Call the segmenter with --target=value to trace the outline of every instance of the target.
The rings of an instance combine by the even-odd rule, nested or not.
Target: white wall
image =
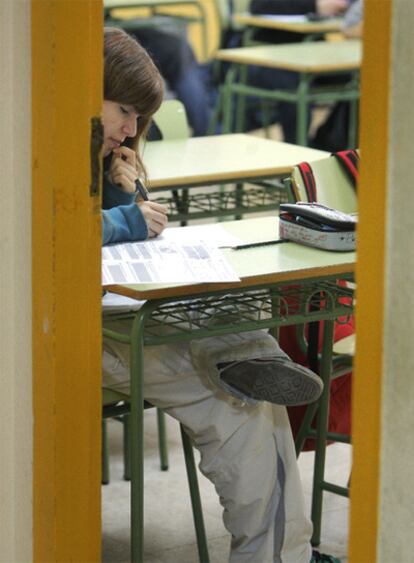
[[[414,3],[410,0],[393,0],[392,64],[390,120],[388,197],[387,214],[387,247],[384,348],[384,361],[382,415],[380,515],[378,542],[378,561],[385,563],[392,562],[411,563],[414,559],[414,486],[414,278],[414,176],[412,167],[414,158],[414,36],[413,32],[414,14]]]
[[[32,560],[32,422],[31,351],[31,63],[30,40],[30,0],[0,0],[0,195],[0,389],[0,562],[28,562]]]

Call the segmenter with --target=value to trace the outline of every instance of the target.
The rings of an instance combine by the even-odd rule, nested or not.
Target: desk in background
[[[227,132],[231,131],[232,99],[235,94],[238,98],[236,124],[236,131],[242,128],[245,110],[245,100],[247,96],[255,96],[265,99],[295,103],[297,107],[297,142],[301,145],[307,145],[308,116],[311,103],[350,101],[349,147],[355,146],[356,138],[357,104],[359,96],[359,72],[362,55],[362,46],[360,41],[318,42],[296,43],[281,45],[271,45],[220,50],[215,54],[216,59],[230,63],[225,82],[220,95],[220,103],[223,116],[223,130]],[[298,73],[299,83],[296,91],[278,90],[270,90],[249,86],[247,82],[248,65],[255,65],[278,70],[285,70]],[[314,78],[340,74],[347,75],[351,74],[352,78],[348,84],[339,86],[335,84],[317,88],[313,85]]]
[[[323,251],[289,242],[284,244],[250,248],[243,250],[225,250],[226,255],[242,281],[224,284],[179,284],[112,286],[106,288],[119,294],[146,301],[139,311],[124,315],[134,318],[130,335],[118,334],[104,328],[104,335],[131,344],[131,463],[134,475],[131,496],[131,527],[143,519],[143,500],[139,493],[142,489],[143,439],[143,358],[145,345],[154,345],[239,332],[325,320],[320,375],[324,382],[324,390],[319,403],[317,427],[319,445],[315,453],[314,492],[312,502],[312,519],[319,535],[322,507],[323,477],[329,406],[329,392],[331,371],[334,321],[337,317],[352,314],[352,299],[342,300],[353,296],[351,289],[338,285],[338,279],[352,279],[355,266],[355,253],[343,253]],[[277,239],[278,218],[267,217],[221,224],[247,243]],[[143,544],[133,536],[131,561],[143,561]],[[231,319],[222,315],[220,324],[210,322],[214,314],[210,297],[214,299],[214,306],[223,311],[232,310]],[[170,328],[166,336],[165,325]]]
[[[243,134],[232,134],[150,142],[146,144],[143,153],[143,160],[148,172],[150,191],[155,194],[165,190],[174,190],[174,198],[163,198],[162,202],[170,207],[170,220],[186,221],[190,219],[213,218],[257,212],[276,210],[281,201],[286,201],[286,191],[279,183],[275,184],[275,180],[288,176],[295,165],[303,161],[313,161],[327,157],[326,152]],[[252,189],[225,191],[217,189],[217,184],[242,183],[244,182],[256,183]],[[198,186],[210,186],[202,193],[196,193],[191,189]],[[182,195],[177,192],[178,188],[182,188]]]
[[[172,18],[185,23],[199,23],[201,26],[203,57],[207,57],[208,51],[208,40],[207,31],[208,19],[205,6],[202,0],[104,0],[104,16],[106,25],[117,25],[127,30],[140,25],[151,25],[151,18],[142,20],[123,18],[112,18],[111,14],[113,10],[120,10],[136,8],[148,8],[152,17],[162,15],[166,16],[165,8],[187,6],[194,7],[198,14],[196,17],[184,16],[172,16]]]
[[[314,21],[306,19],[300,21],[298,17],[290,18],[285,16],[269,15],[255,15],[249,13],[237,14],[233,16],[234,23],[247,27],[243,39],[243,45],[249,45],[252,35],[258,28],[299,33],[304,36],[304,41],[308,41],[324,35],[328,33],[337,33],[341,31],[342,27],[342,18],[331,18]]]

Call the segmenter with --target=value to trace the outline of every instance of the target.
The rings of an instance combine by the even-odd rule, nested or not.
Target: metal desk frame
[[[340,68],[333,70],[302,70],[275,65],[269,65],[259,60],[246,62],[236,59],[232,60],[230,55],[226,56],[226,49],[216,55],[219,60],[229,62],[230,66],[227,72],[224,84],[221,89],[215,116],[216,120],[221,113],[223,121],[222,128],[225,133],[233,131],[232,118],[233,98],[236,98],[236,115],[234,128],[236,132],[243,130],[246,107],[246,98],[251,95],[261,99],[288,102],[296,104],[297,110],[296,140],[299,145],[307,146],[310,105],[314,103],[328,103],[342,101],[348,101],[350,105],[348,140],[349,147],[356,147],[358,105],[359,95],[359,69],[351,68]],[[299,79],[297,90],[271,90],[248,85],[248,68],[250,64],[271,68],[277,71],[278,68],[298,73]],[[319,87],[314,86],[315,79],[324,76],[350,75],[351,79],[347,85]],[[238,51],[242,54],[244,48],[231,50]],[[309,43],[303,47],[312,48]]]
[[[185,222],[191,219],[220,218],[233,215],[240,216],[251,213],[275,211],[281,202],[286,201],[286,190],[280,180],[289,176],[295,164],[303,160],[312,161],[328,156],[325,152],[247,135],[215,135],[208,137],[155,141],[146,144],[143,153],[143,159],[148,171],[150,192],[157,197],[157,201],[168,206],[170,220]],[[225,190],[216,188],[225,184],[237,187]],[[207,189],[194,193],[193,189],[199,186]],[[244,183],[250,184],[248,189],[240,189]],[[163,194],[166,190],[172,190],[172,196]]]
[[[133,476],[131,494],[131,560],[136,563],[143,561],[143,539],[139,523],[143,518],[143,438],[144,430],[143,407],[143,353],[145,345],[156,345],[211,336],[269,328],[273,329],[282,326],[325,320],[320,375],[324,383],[324,391],[318,403],[317,436],[317,448],[315,453],[314,488],[312,503],[312,519],[315,528],[312,540],[314,544],[319,543],[322,508],[323,483],[328,419],[334,321],[337,317],[352,314],[352,305],[340,303],[342,297],[352,297],[352,290],[338,285],[337,278],[352,278],[352,274],[340,273],[320,276],[314,275],[308,279],[291,279],[272,284],[261,284],[245,288],[219,289],[202,294],[182,295],[182,285],[179,295],[149,300],[137,312],[115,316],[134,318],[130,335],[103,329],[104,336],[130,344],[131,394],[131,470]],[[168,325],[171,332],[167,335],[162,335],[162,328]]]

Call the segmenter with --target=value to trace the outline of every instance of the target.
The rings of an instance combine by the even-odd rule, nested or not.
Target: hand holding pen
[[[167,225],[168,224],[167,207],[158,203],[149,201],[149,194],[145,186],[141,180],[137,179],[135,182],[137,196],[139,193],[140,199],[137,198],[137,202],[143,215],[147,225],[149,238],[152,238],[161,234]]]
[[[138,165],[135,151],[125,146],[121,146],[118,148],[114,149],[108,175],[109,175],[109,179],[112,183],[118,185],[124,192],[132,193],[136,191],[136,187],[135,183],[138,179]]]
[[[138,176],[138,166],[136,154],[132,149],[121,145],[119,148],[113,150],[113,155],[109,172],[110,180],[117,185],[124,191],[130,193],[137,193],[138,197],[136,203],[140,209],[147,226],[149,239],[161,234],[168,222],[167,207],[158,203],[149,201],[149,195],[147,190]]]

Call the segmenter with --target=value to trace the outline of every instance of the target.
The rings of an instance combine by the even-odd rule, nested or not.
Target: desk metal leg
[[[245,124],[246,111],[247,99],[246,94],[242,93],[237,96],[236,107],[235,132],[241,132],[244,130]],[[247,84],[248,72],[248,65],[241,65],[239,71],[239,78],[238,83],[244,86],[248,85]]]
[[[104,418],[102,421],[102,451],[101,455],[102,465],[102,476],[101,481],[103,485],[108,484],[110,479],[109,464],[109,454],[107,430],[107,422]]]
[[[124,480],[129,481],[131,480],[131,463],[130,440],[130,414],[127,414],[122,417],[123,431],[123,446],[124,468]]]
[[[358,96],[354,98],[349,101],[349,114],[348,137],[348,148],[358,148],[358,119],[359,101]],[[359,91],[359,85],[358,76],[354,75],[351,82],[353,91]]]
[[[168,449],[166,440],[167,438],[166,431],[165,414],[162,410],[157,408],[157,418],[158,434],[158,438],[160,461],[160,467],[162,471],[167,471],[169,467],[168,456]]]
[[[314,469],[313,490],[311,517],[314,529],[312,539],[312,545],[319,545],[320,541],[321,521],[322,514],[323,488],[326,448],[327,432],[329,416],[330,387],[332,364],[332,353],[334,329],[334,320],[324,322],[324,328],[322,354],[320,369],[320,375],[324,383],[324,387],[322,395],[319,401],[316,432],[316,443]]]
[[[299,83],[297,91],[297,95],[296,104],[297,108],[296,139],[298,145],[307,146],[308,138],[308,125],[309,103],[308,97],[310,80],[308,75],[300,72],[299,79]]]
[[[232,132],[232,116],[232,98],[233,94],[232,91],[232,86],[235,81],[236,76],[237,72],[237,65],[231,65],[227,72],[225,82],[221,92],[222,94],[222,133],[228,133]]]
[[[132,324],[130,354],[131,398],[130,433],[131,441],[130,445],[131,457],[131,563],[143,563],[143,522],[144,510],[143,485],[144,481],[143,466],[143,448],[144,428],[143,405],[143,378],[144,374],[143,351],[143,340],[145,316],[143,309],[138,312]]]

